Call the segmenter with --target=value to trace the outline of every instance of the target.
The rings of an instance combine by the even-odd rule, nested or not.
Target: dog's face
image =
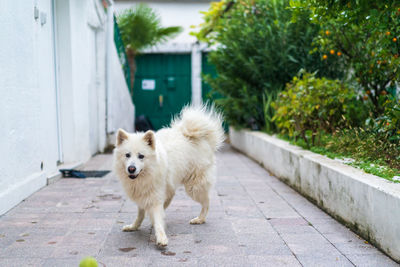
[[[118,170],[119,173],[131,179],[135,179],[146,171],[146,162],[147,164],[151,163],[155,156],[155,137],[153,131],[148,131],[145,133],[140,133],[130,134],[119,128],[117,135],[116,146],[114,153],[115,161],[115,166]]]

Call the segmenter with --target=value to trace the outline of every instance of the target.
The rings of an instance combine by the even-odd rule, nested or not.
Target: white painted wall
[[[109,97],[108,106],[109,110],[108,117],[108,133],[112,134],[117,132],[118,128],[122,128],[130,132],[134,132],[134,124],[135,110],[133,105],[131,101],[131,97],[125,80],[121,66],[114,43],[113,44],[113,48],[116,53],[112,53],[111,62],[111,89],[109,92]],[[110,142],[114,142],[114,140],[110,140]]]
[[[113,6],[109,8],[108,32],[113,33],[107,36],[107,49],[111,52],[107,54],[108,57],[107,62],[109,65],[107,69],[108,70],[107,77],[107,86],[109,89],[107,92],[107,107],[108,111],[107,124],[107,133],[113,136],[109,139],[109,143],[114,143],[114,134],[117,132],[118,128],[122,128],[130,132],[134,132],[134,126],[135,110],[134,106],[130,100],[131,98],[127,84],[123,72],[122,66],[118,57],[117,49],[115,45],[113,37],[114,35],[114,24],[112,16],[114,10]]]
[[[196,38],[188,33],[194,30],[190,28],[191,24],[196,26],[202,23],[202,15],[199,11],[206,11],[209,9],[210,3],[205,1],[201,1],[197,2],[193,1],[136,1],[133,0],[129,1],[124,1],[116,1],[115,6],[117,15],[123,10],[131,7],[138,3],[144,3],[156,10],[161,17],[161,22],[164,27],[173,26],[180,26],[184,29],[178,36],[166,43],[166,45],[181,44],[191,44],[196,42]]]
[[[112,124],[114,128],[133,125],[133,105],[119,64],[115,60],[108,68],[112,68],[113,78],[110,88],[106,87],[106,53],[112,53],[110,57],[118,60],[115,48],[107,50],[106,41],[107,17],[100,0],[54,0],[56,29],[54,34],[53,23],[52,0],[37,0],[33,1],[0,1],[0,124],[0,215],[46,184],[48,177],[57,171],[58,160],[65,163],[84,162],[107,145],[107,111],[113,115]],[[61,154],[59,152],[59,137],[57,123],[57,89],[59,100]],[[40,15],[39,19],[34,18],[34,6],[38,8]],[[116,100],[106,101],[109,94]],[[45,16],[46,22],[41,24]],[[112,90],[111,95],[106,90]]]
[[[34,1],[0,1],[0,124],[0,215],[33,192],[46,184],[46,172],[56,168],[57,157],[57,143],[54,70],[52,43],[51,0],[38,1],[42,12],[46,12],[47,24],[41,25],[40,20],[34,20]]]

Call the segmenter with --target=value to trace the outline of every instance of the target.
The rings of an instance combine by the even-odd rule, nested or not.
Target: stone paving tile
[[[317,256],[313,255],[297,255],[297,258],[303,266],[310,266],[310,267],[314,266],[329,267],[329,266],[336,267],[354,266],[355,265],[351,262],[345,257],[341,255],[337,254],[329,254],[328,251],[325,255],[321,255]]]
[[[101,246],[101,244],[93,244],[86,246],[78,246],[74,245],[70,244],[72,245],[59,245],[55,247],[55,248],[49,256],[49,258],[60,259],[71,259],[80,260],[88,256],[96,257],[97,256]]]
[[[251,255],[249,256],[248,257],[249,261],[247,266],[253,266],[257,267],[272,266],[276,267],[287,266],[294,267],[298,266],[302,266],[296,258],[292,255],[261,255],[263,256],[257,255]]]
[[[118,257],[119,256],[113,257],[100,257],[96,260],[100,263],[99,266],[149,266],[151,259],[147,258],[144,256],[134,254],[130,256]]]
[[[227,146],[217,155],[217,183],[210,195],[211,201],[210,212],[206,223],[202,225],[190,225],[189,220],[198,215],[201,207],[186,196],[183,188],[178,189],[175,197],[166,213],[167,234],[169,238],[168,248],[160,249],[156,247],[154,234],[149,218],[145,219],[140,230],[135,232],[121,232],[123,225],[133,223],[138,210],[134,203],[127,199],[117,178],[111,173],[102,178],[76,179],[63,179],[42,189],[0,218],[0,266],[77,266],[82,258],[93,255],[102,266],[321,266],[397,266],[396,263],[315,206],[303,197],[271,175],[255,162]],[[110,169],[112,165],[111,155],[97,155],[84,166],[84,170]]]
[[[68,258],[60,259],[50,258],[46,258],[48,259],[44,259],[40,264],[40,266],[45,266],[60,267],[64,267],[79,266],[80,260],[81,259],[75,258]]]
[[[222,266],[230,266],[235,267],[235,266],[239,267],[244,266],[248,266],[249,263],[247,257],[241,256],[237,256],[233,255],[231,256],[224,256],[216,258],[217,257],[207,256],[201,257],[198,261],[198,266],[205,266],[203,267],[213,266],[217,267]]]
[[[1,257],[0,260],[0,266],[14,267],[29,266],[39,266],[43,265],[43,261],[41,259],[37,258],[5,258]]]
[[[389,258],[382,254],[369,254],[365,255],[349,254],[347,256],[352,263],[357,266],[362,267],[374,267],[379,266],[392,267],[396,267],[400,266]]]

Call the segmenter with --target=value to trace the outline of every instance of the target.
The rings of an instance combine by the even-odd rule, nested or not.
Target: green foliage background
[[[317,35],[320,29],[318,25],[312,24],[309,20],[309,12],[298,12],[297,22],[292,22],[292,11],[289,7],[289,0],[278,0],[272,1],[262,0],[256,1],[247,0],[243,1],[234,1],[229,10],[224,14],[218,11],[219,17],[206,32],[210,37],[204,39],[212,44],[216,44],[217,49],[209,54],[209,61],[216,66],[218,76],[214,78],[209,76],[206,80],[216,92],[224,97],[215,101],[217,105],[222,107],[227,121],[233,127],[249,127],[253,129],[261,129],[267,126],[269,130],[274,130],[275,126],[271,120],[274,110],[269,106],[265,107],[264,103],[270,103],[277,95],[299,70],[303,68],[313,72],[318,70],[317,76],[323,76],[336,78],[341,75],[337,70],[339,66],[339,61],[332,60],[329,65],[322,62],[320,53],[309,53],[312,49],[312,41]],[[220,10],[225,10],[226,6],[219,4]]]
[[[311,12],[310,20],[317,25],[321,25],[323,29],[315,39],[315,44],[320,52],[329,55],[330,50],[341,52],[346,70],[350,71],[349,76],[357,81],[364,92],[365,96],[369,98],[374,107],[371,111],[378,117],[383,111],[387,93],[394,93],[394,89],[400,78],[400,1],[396,0],[379,1],[365,0],[292,0],[290,3],[296,20],[296,13],[302,14],[306,10]]]
[[[325,78],[316,78],[314,74],[300,72],[301,76],[293,78],[292,82],[288,84],[285,90],[280,93],[277,99],[273,104],[276,109],[274,120],[283,134],[287,134],[291,137],[301,137],[309,145],[310,138],[313,146],[315,143],[315,139],[320,137],[320,133],[334,133],[337,129],[341,129],[350,127],[361,126],[363,121],[367,118],[368,114],[366,108],[361,101],[357,100],[357,91],[351,86],[338,80],[333,80]]]

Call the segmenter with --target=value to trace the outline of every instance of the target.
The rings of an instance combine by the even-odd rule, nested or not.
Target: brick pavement
[[[122,225],[132,223],[137,213],[135,204],[126,199],[117,178],[110,174],[104,178],[78,179],[63,179],[42,189],[0,218],[0,266],[77,266],[82,258],[89,255],[94,257],[100,262],[100,266],[173,266],[177,265],[198,266],[398,266],[396,263],[333,219],[290,188],[272,176],[257,164],[243,155],[232,150],[228,145],[218,153],[218,177],[216,186],[212,193],[210,211],[206,225],[190,225],[189,220],[199,214],[200,206],[185,195],[183,188],[180,188],[166,213],[167,232],[169,239],[169,244],[166,250],[160,250],[155,246],[154,237],[149,219],[145,219],[140,231],[127,233],[121,231]],[[111,155],[97,155],[84,166],[87,170],[111,168]]]

